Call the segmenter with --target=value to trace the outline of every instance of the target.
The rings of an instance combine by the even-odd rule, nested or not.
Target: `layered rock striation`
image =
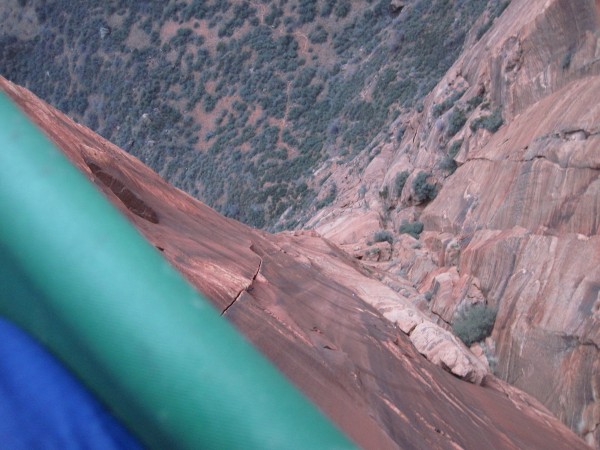
[[[373,151],[333,173],[340,193],[337,203],[317,214],[310,225],[345,248],[359,248],[364,253],[373,233],[383,228],[396,234],[390,258],[378,268],[407,281],[427,300],[416,294],[410,296],[413,303],[441,325],[449,329],[461,310],[475,303],[485,304],[498,310],[495,326],[485,345],[499,377],[533,395],[590,444],[600,447],[600,236],[600,121],[600,3],[589,0],[576,3],[563,0],[536,1],[514,0],[483,36],[470,35],[464,53],[424,102],[423,112],[399,118],[390,128],[405,130],[401,141],[375,143]],[[424,230],[419,241],[397,236],[402,223],[422,222]],[[423,171],[438,196],[423,196],[423,184],[414,182]],[[409,175],[398,191],[395,183],[402,171]]]

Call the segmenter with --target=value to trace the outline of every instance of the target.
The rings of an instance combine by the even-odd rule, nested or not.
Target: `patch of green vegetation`
[[[350,12],[352,8],[352,4],[351,4],[350,0],[338,0],[336,4],[334,9],[334,13],[337,18],[343,18],[347,17]]]
[[[510,3],[510,1],[502,1],[496,2],[491,4],[489,16],[488,20],[480,27],[478,29],[476,35],[476,40],[480,40],[487,31],[491,28],[496,17],[500,16]]]
[[[460,108],[456,107],[450,114],[448,118],[448,126],[447,133],[448,137],[454,136],[457,132],[461,130],[465,124],[467,120],[464,110]]]
[[[461,139],[453,142],[448,150],[447,155],[443,157],[443,158],[439,164],[439,168],[448,172],[449,175],[453,174],[456,170],[458,166],[454,158],[459,152],[463,142],[463,139]]]
[[[467,100],[467,104],[471,110],[475,108],[481,104],[484,100],[484,97],[481,95],[476,95]]]
[[[440,116],[447,111],[453,107],[457,100],[463,96],[465,91],[463,90],[454,92],[445,100],[441,103],[433,105],[432,112],[433,116],[436,118]]]
[[[418,203],[424,203],[432,200],[436,197],[437,193],[437,189],[435,184],[428,183],[428,180],[431,174],[426,172],[421,172],[413,179],[412,188],[413,186],[414,198]]]
[[[463,138],[459,140],[453,141],[447,153],[450,158],[454,158],[459,152],[461,148],[463,143]]]
[[[500,109],[496,109],[491,115],[479,117],[471,122],[470,127],[472,131],[476,132],[478,129],[483,128],[491,132],[491,133],[495,133],[503,124],[503,120]]]
[[[334,182],[330,187],[327,196],[317,202],[316,207],[317,209],[321,209],[326,206],[330,204],[334,201],[337,196],[337,186]]]
[[[486,32],[490,29],[493,24],[493,18],[484,23],[483,25],[478,28],[476,35],[476,40],[480,40]]]
[[[404,171],[397,173],[394,179],[394,185],[397,198],[398,197],[400,197],[402,193],[402,191],[409,176],[410,175],[408,171]]]
[[[286,211],[286,224],[302,225],[307,209],[318,204],[314,171],[334,150],[345,154],[348,161],[365,150],[379,132],[400,114],[416,106],[450,67],[461,50],[467,30],[492,0],[417,0],[400,18],[390,13],[388,0],[307,0],[272,2],[177,0],[158,2],[113,2],[52,0],[29,0],[20,6],[36,14],[40,27],[29,37],[0,35],[0,74],[31,89],[34,93],[145,162],[170,182],[225,214],[257,227],[272,228]],[[390,40],[400,26],[403,40],[390,57]],[[356,94],[372,88],[372,95],[361,99]],[[308,36],[308,49],[301,36]]]
[[[389,196],[389,190],[388,186],[385,186],[379,191],[379,195],[383,200],[387,200]]]
[[[481,303],[467,308],[460,313],[455,319],[453,325],[453,331],[468,347],[474,343],[481,341],[491,334],[496,318],[497,310]]]
[[[373,242],[388,242],[389,244],[393,244],[393,236],[391,232],[387,230],[377,230],[373,235]]]
[[[328,38],[328,34],[326,30],[320,25],[319,25],[313,29],[309,34],[308,37],[311,43],[314,44],[321,44],[326,42]]]
[[[400,234],[408,234],[415,238],[415,239],[419,239],[420,235],[424,228],[424,224],[419,221],[409,222],[404,220],[399,229]]]
[[[568,70],[570,67],[573,53],[573,49],[569,49],[565,54],[561,62],[561,66],[562,70]]]
[[[456,161],[452,158],[448,156],[445,156],[440,162],[438,166],[441,170],[447,171],[449,176],[450,175],[454,173],[458,167]]]

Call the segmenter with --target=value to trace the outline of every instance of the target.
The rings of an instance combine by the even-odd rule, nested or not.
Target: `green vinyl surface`
[[[163,449],[287,449],[330,449],[356,448],[329,420],[292,385],[197,293],[110,203],[24,115],[4,94],[0,93],[0,313],[25,329],[61,359],[110,410],[150,448]]]

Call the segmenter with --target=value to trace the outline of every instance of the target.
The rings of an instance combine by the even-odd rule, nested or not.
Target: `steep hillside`
[[[600,448],[600,211],[599,198],[600,2],[557,0],[368,1],[319,0],[232,2],[175,1],[116,6],[90,0],[74,8],[60,1],[8,0],[0,5],[0,71],[142,159],[169,181],[211,205],[224,215],[270,230],[310,228],[326,238],[325,242],[308,231],[269,236],[216,216],[213,211],[161,185],[160,196],[183,209],[161,212],[146,195],[159,180],[134,163],[130,173],[111,163],[111,157],[74,147],[70,153],[81,168],[129,205],[128,214],[157,246],[269,353],[316,399],[323,393],[301,378],[309,373],[280,353],[291,342],[315,345],[325,327],[373,331],[361,314],[333,313],[334,293],[351,303],[350,311],[376,311],[401,329],[400,340],[459,377],[485,385],[487,366],[500,378],[534,396],[590,444]],[[344,351],[332,371],[313,378],[314,384],[338,371],[351,373],[357,357],[365,372],[375,373],[373,356],[365,357],[363,339],[346,338],[346,330],[320,347]],[[326,314],[325,325],[297,325],[306,312],[287,295],[289,286],[315,315]],[[371,417],[396,416],[385,408],[400,407],[387,396],[371,404],[357,393]],[[300,275],[276,283],[263,274],[273,267],[293,267]],[[408,447],[411,441],[386,420],[383,434]],[[263,311],[277,324],[252,333],[251,328]],[[191,215],[200,221],[214,220],[214,230],[202,235]],[[471,354],[445,331],[452,329],[472,348]],[[274,328],[289,334],[285,345],[271,336]],[[236,312],[245,301],[262,312]],[[329,413],[343,416],[331,399]],[[228,242],[239,232],[244,245]],[[213,232],[222,242],[205,242]],[[117,152],[120,161],[134,161]]]
[[[497,16],[507,3],[494,0],[426,0],[403,2],[379,0],[181,1],[126,2],[46,0],[6,0],[0,3],[0,74],[28,88],[53,105],[141,159],[169,181],[228,216],[260,228],[292,229],[336,197],[336,186],[321,187],[332,171],[328,168],[316,172],[317,165],[330,160],[350,161],[393,119],[421,106],[420,99],[432,89],[460,54],[466,33],[482,12]]]
[[[338,199],[308,224],[361,259],[377,261],[373,264],[386,273],[388,283],[446,328],[455,327],[478,304],[498,313],[490,337],[481,344],[497,375],[538,398],[562,420],[591,444],[600,445],[600,257],[599,110],[600,96],[600,3],[589,0],[580,2],[515,0],[476,43],[471,37],[467,49],[424,102],[424,112],[395,121],[394,130],[405,130],[401,140],[374,144],[371,153],[337,169],[330,182],[337,182]]]
[[[408,337],[370,305],[376,298],[386,298],[396,305],[397,313],[411,307],[337,247],[310,232],[301,232],[270,235],[221,216],[210,208],[171,186],[139,161],[41,101],[31,94],[0,77],[0,88],[10,95],[86,176],[90,178],[175,267],[179,268],[195,286],[210,297],[218,309],[230,320],[361,446],[368,449],[419,448],[504,448],[585,449],[584,443],[529,396],[486,374],[483,387],[463,381],[428,361],[416,351]],[[430,323],[438,333],[442,330]]]

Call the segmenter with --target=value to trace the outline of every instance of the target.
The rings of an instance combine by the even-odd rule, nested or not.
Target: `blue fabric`
[[[78,449],[95,450],[126,449],[137,450],[142,448],[138,441],[123,427],[63,365],[26,333],[4,318],[0,318],[0,448],[15,450],[51,450],[56,449],[65,450]]]

